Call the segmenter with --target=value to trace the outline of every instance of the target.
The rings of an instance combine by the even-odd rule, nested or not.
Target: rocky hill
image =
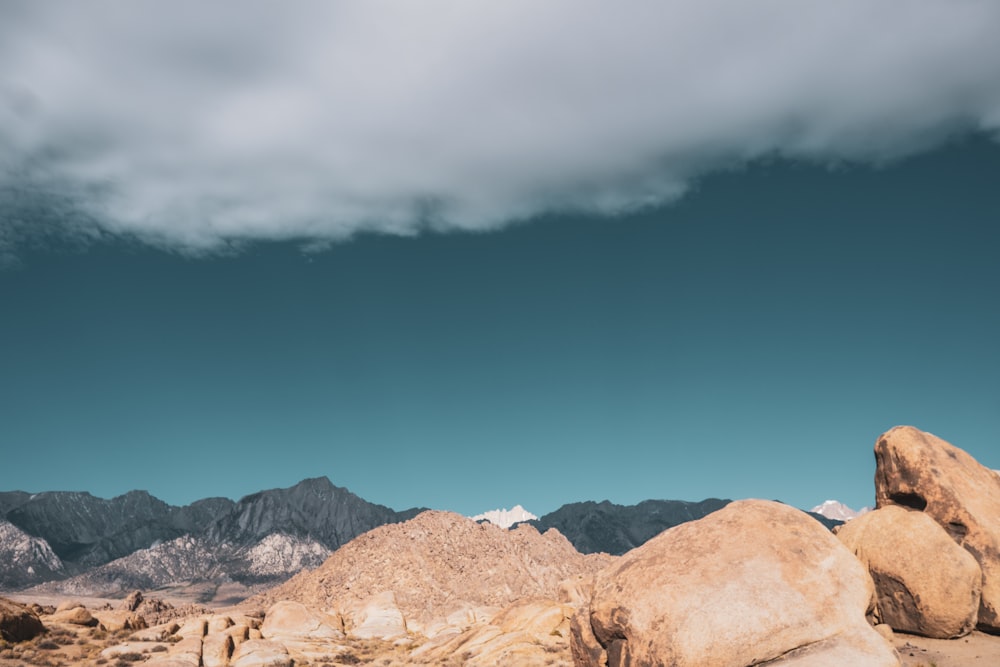
[[[711,498],[698,502],[670,500],[647,500],[634,505],[617,505],[606,500],[601,502],[590,501],[567,504],[537,520],[525,522],[543,532],[554,527],[561,533],[582,553],[605,553],[620,555],[644,543],[668,528],[703,517],[727,505],[731,501]]]
[[[409,628],[465,610],[472,612],[479,607],[502,608],[519,599],[534,597],[558,598],[560,582],[594,573],[613,559],[605,554],[583,555],[558,531],[551,529],[542,534],[527,524],[508,530],[448,512],[427,511],[404,523],[386,525],[370,531],[338,550],[320,568],[300,573],[281,586],[246,601],[249,606],[265,607],[280,600],[295,601],[317,609],[335,609],[343,613],[378,598],[399,609]]]

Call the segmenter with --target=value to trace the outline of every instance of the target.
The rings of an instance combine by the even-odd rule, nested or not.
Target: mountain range
[[[51,492],[30,494],[18,491],[0,493],[0,589],[17,589],[49,581],[51,587],[78,594],[118,593],[136,588],[148,589],[182,581],[215,580],[234,581],[251,586],[281,582],[304,567],[318,566],[329,554],[358,535],[380,525],[404,521],[421,512],[421,507],[399,512],[384,506],[370,503],[322,477],[303,481],[290,488],[265,490],[234,501],[223,498],[207,498],[183,507],[171,506],[145,492],[136,490],[108,500],[79,492]]]
[[[134,589],[147,590],[190,583],[236,583],[249,593],[281,583],[302,570],[318,567],[338,548],[378,526],[406,521],[424,510],[415,508],[399,512],[367,501],[321,477],[307,479],[291,487],[261,491],[235,501],[224,498],[207,498],[182,507],[170,505],[143,491],[133,491],[111,499],[102,499],[83,492],[0,492],[0,590],[20,590],[35,586],[41,591],[70,595],[116,596]],[[628,506],[605,502],[573,502],[538,518],[519,505],[510,510],[496,510],[474,517],[507,528],[529,523],[540,531],[556,528],[580,553],[622,554],[674,525],[701,518],[728,504],[730,500],[708,499],[699,502],[649,500]],[[841,522],[813,513],[814,517],[829,527]]]

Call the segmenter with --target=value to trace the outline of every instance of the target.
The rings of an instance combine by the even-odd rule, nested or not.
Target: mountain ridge
[[[183,581],[230,580],[253,587],[281,582],[303,568],[319,566],[329,554],[358,535],[382,524],[404,521],[422,511],[418,507],[400,512],[365,500],[323,477],[305,479],[292,487],[261,490],[235,501],[218,497],[202,499],[185,506],[172,506],[144,491],[133,491],[105,500],[84,492],[49,491],[34,494],[18,491],[0,493],[0,526],[9,526],[0,543],[0,553],[15,553],[19,555],[0,562],[0,588],[15,588],[41,584],[48,590],[65,590],[74,594],[118,593],[135,588],[151,588]],[[23,563],[33,553],[31,564]]]

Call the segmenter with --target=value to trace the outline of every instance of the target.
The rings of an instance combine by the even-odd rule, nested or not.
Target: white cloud
[[[129,235],[193,251],[248,239],[338,240],[361,230],[411,234],[425,228],[486,229],[549,211],[582,210],[612,214],[676,198],[697,175],[769,155],[820,160],[877,161],[929,147],[954,132],[1000,128],[1000,3],[878,0],[723,2],[717,0],[601,2],[585,0],[281,2],[95,1],[3,4],[0,13],[0,249],[56,233]]]

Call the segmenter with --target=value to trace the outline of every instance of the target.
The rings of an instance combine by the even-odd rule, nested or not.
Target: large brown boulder
[[[746,500],[733,503],[707,517],[672,528],[630,552],[596,575],[591,601],[572,620],[571,650],[577,667],[633,667],[661,665],[676,667],[746,667],[772,661],[776,664],[808,666],[862,664],[868,667],[899,666],[895,650],[869,625],[865,615],[874,608],[874,585],[866,570],[844,545],[818,522],[799,510],[772,501]]]
[[[975,557],[983,571],[983,585],[977,627],[990,633],[1000,633],[1000,479],[995,472],[981,465],[966,452],[933,435],[909,426],[898,426],[880,436],[875,445],[876,469],[875,480],[876,506],[903,505],[926,513],[945,529],[952,539]]]
[[[45,632],[45,628],[36,614],[29,608],[5,598],[0,598],[0,639],[11,642],[27,641]]]
[[[886,506],[855,519],[840,527],[837,536],[868,568],[876,586],[878,615],[881,621],[896,630],[938,638],[952,638],[966,635],[976,627],[982,587],[982,571],[974,557],[955,543],[939,524],[926,514],[897,506]]]

